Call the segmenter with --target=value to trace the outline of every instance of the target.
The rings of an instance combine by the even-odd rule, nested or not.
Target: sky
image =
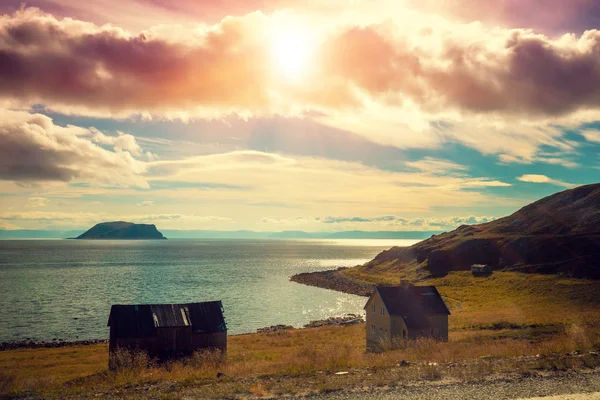
[[[331,0],[183,0],[97,0],[89,3],[76,0],[3,0],[0,9],[0,229],[77,229],[113,219],[156,224],[159,229],[342,231],[346,230],[387,231],[448,230],[460,225],[486,222],[507,215],[542,196],[600,180],[600,33],[600,6],[596,0]]]

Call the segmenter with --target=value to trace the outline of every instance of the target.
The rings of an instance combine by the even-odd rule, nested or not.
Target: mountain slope
[[[440,234],[406,248],[395,247],[381,253],[373,260],[359,268],[367,270],[375,267],[379,270],[413,270],[419,275],[443,275],[452,270],[468,270],[472,264],[490,264],[498,269],[545,273],[562,273],[575,277],[584,277],[600,279],[600,184],[591,184],[549,196],[524,207],[510,216],[484,224],[468,226],[464,225],[451,232]]]
[[[150,239],[166,239],[157,229],[155,225],[151,224],[135,224],[130,222],[118,221],[113,222],[106,222],[97,224],[87,231],[76,238],[77,239],[127,239],[131,240]]]

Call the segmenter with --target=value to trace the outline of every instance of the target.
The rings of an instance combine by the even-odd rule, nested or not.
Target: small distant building
[[[150,357],[165,360],[190,355],[197,350],[206,349],[216,349],[226,352],[227,346],[227,329],[221,301],[181,304],[123,305],[112,305],[108,321],[110,333],[109,351],[111,355],[116,349],[139,350],[147,352]]]
[[[365,306],[366,316],[366,342],[368,350],[382,350],[386,348],[393,348],[400,343],[425,337],[429,337],[442,341],[448,341],[448,318],[450,312],[435,286],[414,286],[403,280],[400,286],[393,287],[377,286]]]
[[[493,267],[491,265],[477,264],[473,264],[471,267],[471,271],[474,276],[487,276],[491,275],[493,271]]]

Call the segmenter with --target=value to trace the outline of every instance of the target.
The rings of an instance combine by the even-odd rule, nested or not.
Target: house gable
[[[371,295],[368,300],[363,309],[365,310],[367,314],[368,314],[371,309],[373,303],[375,303],[379,305],[377,307],[383,306],[385,310],[385,315],[389,316],[391,315],[381,295],[377,289],[378,288],[376,288]],[[376,308],[375,312],[379,312],[378,308],[377,310]]]

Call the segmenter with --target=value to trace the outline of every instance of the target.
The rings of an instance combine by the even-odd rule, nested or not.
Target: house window
[[[384,328],[380,327],[380,333],[383,334],[383,329]]]
[[[380,310],[381,315],[385,315],[385,311],[384,307],[381,307]]]
[[[374,314],[375,310],[375,304],[372,304],[372,311]]]
[[[371,329],[372,333],[375,333],[376,332],[376,328],[375,324],[371,324]]]

